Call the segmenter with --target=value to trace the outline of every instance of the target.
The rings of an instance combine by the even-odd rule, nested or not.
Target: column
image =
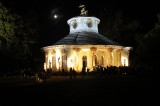
[[[78,62],[79,58],[79,53],[81,49],[77,47],[73,47],[73,50],[76,52],[77,56],[76,67],[76,71],[78,71],[78,70],[79,66],[78,68],[79,64],[79,60]]]
[[[56,51],[53,50],[51,54],[52,54],[52,71],[56,71],[57,70],[56,65]]]
[[[117,52],[118,55],[117,56],[118,60],[117,58],[118,62],[118,67],[121,66],[122,66],[121,61],[121,50],[123,49],[118,49]]]
[[[48,64],[48,60],[47,62],[48,58],[47,52],[45,52],[45,65],[44,69],[47,70],[48,65],[47,67]]]
[[[129,56],[130,50],[128,50],[127,59],[128,61],[127,66],[129,66]]]
[[[107,50],[109,54],[109,66],[112,66],[113,64],[113,62],[112,51],[115,49],[111,48],[107,48]]]
[[[93,54],[92,55],[92,67],[96,66],[95,65],[95,53],[97,49],[97,47],[91,47],[90,50],[91,50]]]
[[[48,67],[48,52],[45,51],[45,66],[46,66],[45,68],[47,71]]]

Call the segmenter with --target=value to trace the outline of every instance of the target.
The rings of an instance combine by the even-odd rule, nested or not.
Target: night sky
[[[100,17],[99,14],[101,11],[105,11],[107,9],[122,9],[125,16],[127,17],[131,17],[136,18],[147,28],[152,28],[157,20],[156,14],[160,12],[160,0],[151,0],[149,1],[131,0],[126,1],[120,0],[73,0],[0,0],[6,5],[10,7],[15,9],[16,11],[25,16],[29,19],[34,19],[34,23],[35,27],[37,27],[39,31],[39,35],[41,40],[41,46],[46,46],[54,44],[54,43],[62,38],[68,34],[69,34],[69,27],[67,23],[67,20],[73,17],[78,16],[79,16],[80,12],[80,8],[77,7],[81,4],[87,5],[86,6],[87,11],[88,9],[88,15],[90,16],[94,16],[98,18]],[[57,20],[53,18],[56,13],[58,16]],[[100,19],[101,21],[100,25],[104,21]]]

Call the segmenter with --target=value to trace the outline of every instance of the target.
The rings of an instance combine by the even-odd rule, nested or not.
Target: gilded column
[[[109,54],[109,66],[112,66],[113,65],[113,61],[112,52],[114,49],[112,48],[108,48],[107,50]]]
[[[95,66],[95,53],[97,49],[97,47],[91,47],[90,50],[91,50],[93,54],[92,55],[92,67]]]
[[[130,50],[128,50],[127,59],[128,60],[128,64],[127,64],[129,67],[129,56]]]
[[[56,68],[56,51],[53,50],[51,53],[52,55],[52,71],[58,70]]]
[[[118,57],[117,55],[118,60],[117,58],[118,62],[118,67],[121,66],[122,66],[121,61],[121,50],[123,49],[118,49],[117,51]]]
[[[45,68],[47,71],[48,67],[48,52],[45,51]]]
[[[45,53],[45,63],[44,68],[46,71],[48,66],[48,62],[47,59],[48,61],[48,56],[46,52]]]
[[[74,48],[73,46],[73,50],[76,52],[77,56],[76,67],[77,72],[78,70],[79,66],[78,68],[79,64],[79,60],[78,62],[79,57],[79,53],[81,49],[75,46]]]

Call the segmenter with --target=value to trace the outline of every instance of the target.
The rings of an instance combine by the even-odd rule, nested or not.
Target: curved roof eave
[[[114,45],[123,46],[119,44],[118,43],[111,40],[104,36],[103,36],[100,34],[92,32],[76,32],[78,33],[73,33],[68,35],[60,40],[53,45],[89,45],[87,44],[94,45]]]

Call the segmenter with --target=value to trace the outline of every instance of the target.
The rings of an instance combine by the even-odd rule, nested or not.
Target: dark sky
[[[160,12],[160,0],[146,0],[148,1],[141,0],[143,1],[137,0],[127,0],[129,1],[123,0],[73,0],[0,0],[6,5],[15,9],[20,13],[24,14],[25,17],[26,15],[28,19],[30,19],[34,18],[35,20],[34,22],[37,27],[40,31],[40,34],[42,46],[45,46],[53,44],[58,40],[70,33],[69,32],[69,27],[67,23],[67,20],[80,14],[80,9],[77,7],[81,4],[85,4],[88,11],[89,16],[94,16],[98,18],[99,18],[99,14],[98,13],[107,9],[122,9],[124,13],[127,17],[134,17],[138,19],[144,26],[148,27],[152,27],[156,21],[156,14]],[[61,17],[55,20],[53,17],[54,14],[57,14]],[[102,23],[104,21],[100,19]]]

